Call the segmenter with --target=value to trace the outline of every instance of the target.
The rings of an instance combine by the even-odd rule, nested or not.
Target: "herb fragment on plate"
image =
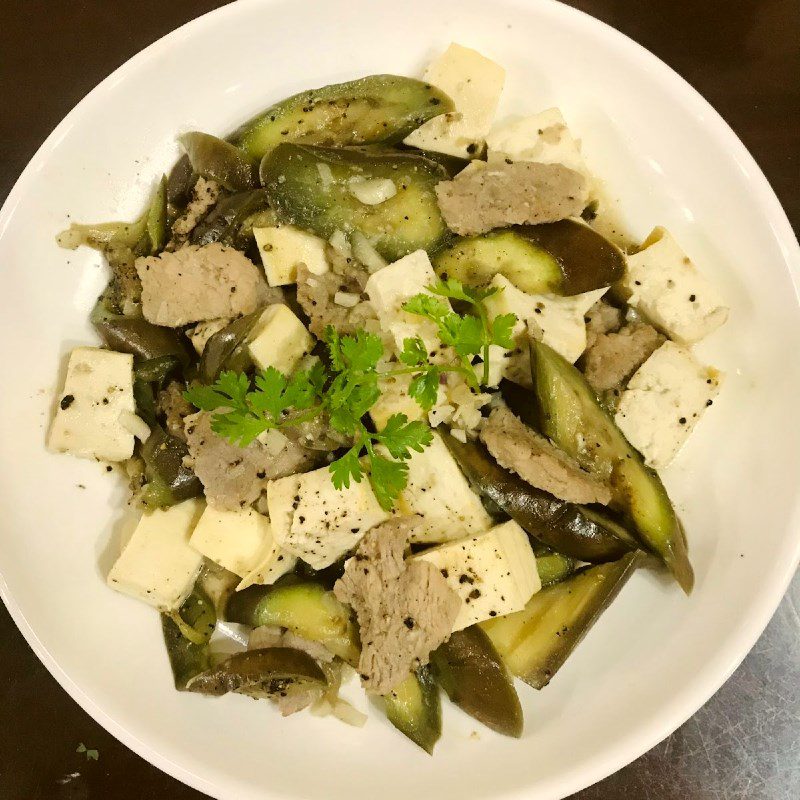
[[[517,321],[515,314],[502,314],[489,321],[485,300],[500,291],[499,287],[482,288],[466,287],[458,280],[450,278],[426,287],[431,294],[418,294],[410,298],[402,307],[406,312],[424,317],[435,323],[442,343],[455,351],[457,360],[449,364],[430,364],[424,341],[420,337],[406,338],[399,358],[414,373],[409,392],[426,411],[435,405],[440,374],[450,371],[462,374],[469,385],[476,391],[489,383],[489,349],[493,344],[508,349],[513,347],[512,330]],[[460,314],[453,311],[445,299],[467,303],[474,313]],[[482,361],[482,373],[479,380],[471,361],[478,355]]]

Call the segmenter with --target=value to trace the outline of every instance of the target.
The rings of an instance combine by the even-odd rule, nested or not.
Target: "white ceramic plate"
[[[403,799],[410,797],[558,799],[602,778],[649,749],[689,717],[727,678],[761,633],[788,584],[800,552],[797,488],[800,483],[800,429],[795,423],[800,371],[794,348],[800,340],[796,287],[800,254],[784,213],[757,166],[725,123],[692,89],[651,54],[599,22],[557,3],[514,0],[404,0],[254,0],[227,6],[170,34],[120,68],[78,105],[48,138],[14,188],[0,215],[0,337],[4,351],[3,390],[0,394],[0,594],[34,650],[67,691],[96,719],[135,751],[178,778],[218,798]],[[431,759],[373,713],[366,729],[356,730],[304,714],[282,721],[270,706],[239,697],[214,700],[174,692],[155,612],[107,589],[102,581],[117,543],[113,530],[124,500],[124,489],[97,464],[46,454],[42,443],[64,354],[76,344],[96,341],[86,318],[106,278],[98,256],[89,250],[58,251],[53,235],[72,219],[88,221],[135,217],[155,180],[176,157],[175,135],[191,127],[222,134],[267,104],[301,89],[377,72],[418,75],[426,60],[453,40],[478,48],[503,64],[509,73],[503,112],[533,112],[558,104],[582,137],[589,164],[612,185],[634,233],[643,237],[654,224],[666,224],[725,293],[732,308],[729,324],[703,345],[702,354],[729,372],[725,390],[666,479],[689,532],[698,584],[691,599],[656,575],[638,573],[550,687],[540,694],[521,686],[527,731],[519,742],[494,735],[451,707],[445,710],[445,734]]]

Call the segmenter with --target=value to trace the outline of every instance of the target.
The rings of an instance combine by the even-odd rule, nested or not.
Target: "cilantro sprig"
[[[426,411],[432,408],[436,401],[441,374],[448,371],[459,372],[474,390],[478,391],[489,383],[489,349],[493,344],[509,349],[513,347],[512,330],[517,320],[513,313],[499,315],[490,321],[484,300],[500,291],[499,287],[478,288],[466,287],[458,280],[450,278],[426,287],[430,294],[416,294],[401,306],[406,312],[427,318],[436,324],[439,337],[443,344],[453,349],[456,359],[451,364],[433,364],[428,361],[427,349],[421,337],[405,338],[403,350],[397,355],[414,375],[408,391]],[[447,299],[467,303],[473,313],[460,314],[453,311]],[[482,359],[482,373],[479,381],[472,362],[477,355]]]
[[[186,399],[199,409],[213,413],[212,430],[234,444],[245,447],[266,431],[295,426],[325,414],[331,427],[354,442],[347,452],[329,465],[333,485],[339,490],[367,477],[383,509],[391,510],[394,500],[407,484],[408,460],[414,452],[421,452],[432,442],[432,432],[425,422],[409,421],[404,414],[392,414],[381,431],[371,431],[362,420],[380,396],[378,364],[383,356],[383,345],[379,336],[361,330],[350,336],[342,336],[329,326],[324,335],[330,366],[327,370],[320,361],[310,370],[297,372],[288,378],[272,367],[257,374],[253,382],[243,373],[223,372],[212,386],[193,385],[185,394]]]
[[[311,369],[285,376],[272,366],[250,378],[245,373],[223,372],[212,386],[192,385],[185,394],[187,400],[202,411],[213,412],[212,430],[232,443],[245,448],[267,430],[288,428],[324,415],[330,427],[353,442],[344,454],[329,465],[332,483],[339,490],[367,477],[381,506],[388,511],[407,483],[408,460],[414,452],[421,452],[432,442],[432,431],[424,421],[410,421],[405,414],[391,414],[382,430],[372,430],[363,420],[381,396],[380,380],[399,374],[412,374],[409,393],[425,412],[435,405],[442,374],[458,372],[476,392],[489,383],[489,346],[513,347],[512,330],[517,318],[511,313],[489,320],[485,300],[500,290],[467,287],[451,278],[427,287],[429,293],[412,296],[402,309],[435,322],[440,341],[454,353],[451,363],[431,363],[422,337],[407,338],[398,357],[403,367],[380,372],[378,368],[385,354],[381,337],[362,330],[343,336],[329,325],[322,336],[328,352],[327,367],[319,360]],[[468,304],[471,313],[460,314],[452,310],[448,299]],[[483,360],[482,375],[479,379],[472,361],[478,356]]]

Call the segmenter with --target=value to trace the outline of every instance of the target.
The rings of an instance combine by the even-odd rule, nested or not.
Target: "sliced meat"
[[[143,315],[149,322],[166,327],[177,327],[199,321],[235,317],[253,312],[271,295],[261,271],[238,250],[215,243],[200,247],[189,245],[170,253],[166,252],[159,256],[141,257],[136,260],[136,268],[142,283],[142,303]]]
[[[204,486],[206,498],[211,505],[228,511],[248,507],[259,498],[269,480],[307,470],[315,465],[318,455],[286,440],[285,446],[276,454],[271,454],[269,449],[257,440],[245,448],[240,448],[214,433],[211,428],[211,413],[200,412],[185,419],[186,440],[189,447],[191,466]]]
[[[501,406],[494,409],[482,427],[480,437],[499,465],[516,473],[533,486],[548,492],[558,498],[575,503],[596,503],[609,504],[611,497],[609,487],[595,479],[564,453],[556,448],[550,441],[523,423],[507,407]]]
[[[186,442],[186,436],[184,428],[184,421],[186,417],[192,415],[195,411],[194,407],[185,399],[183,395],[185,388],[183,384],[173,380],[167,387],[159,392],[156,406],[156,410],[164,415],[166,429],[173,436]]]
[[[360,328],[364,328],[366,321],[377,317],[363,290],[369,275],[365,270],[352,268],[341,274],[332,271],[321,275],[312,274],[305,265],[301,264],[297,270],[297,300],[310,321],[309,330],[318,338],[322,337],[327,326],[332,325],[342,334],[349,334]],[[354,306],[343,305],[335,301],[337,293],[348,295],[357,295],[362,299]]]
[[[193,188],[190,200],[184,213],[176,219],[172,226],[173,239],[165,249],[174,250],[184,242],[200,221],[217,202],[220,196],[222,189],[221,185],[215,181],[200,176]]]
[[[362,645],[359,667],[363,685],[370,693],[386,694],[405,679],[413,668],[428,662],[431,651],[448,639],[461,604],[460,598],[447,584],[446,580],[432,564],[421,560],[405,562],[403,558],[412,524],[409,520],[398,518],[379,525],[369,531],[362,540],[354,556],[346,562],[344,573],[334,586],[334,593],[339,600],[353,607],[357,615]]]
[[[318,642],[312,641],[299,636],[281,627],[265,625],[254,628],[249,636],[248,649],[289,648],[303,651],[316,660],[325,663],[333,661],[334,655]]]
[[[589,310],[585,316],[587,339],[587,349],[592,347],[597,338],[607,333],[618,330],[623,322],[623,312],[619,309],[600,298]]]
[[[441,211],[448,227],[459,235],[474,235],[515,224],[532,224],[552,222],[580,214],[588,199],[587,181],[583,175],[560,164],[546,164],[531,162],[505,162],[488,164],[480,161],[474,161],[451,181],[440,182],[435,189]]]
[[[607,333],[597,337],[584,356],[584,372],[587,380],[597,392],[604,392],[618,387],[632,375],[667,339],[650,325],[638,322],[626,325],[617,332]]]

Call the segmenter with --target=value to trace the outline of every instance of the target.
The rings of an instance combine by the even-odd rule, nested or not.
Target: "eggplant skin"
[[[517,738],[523,734],[523,715],[521,705],[510,674],[488,637],[478,626],[471,626],[451,634],[450,639],[434,651],[431,661],[435,677],[453,703],[480,722],[498,733]]]
[[[535,594],[523,610],[509,615],[484,622],[480,624],[512,673],[536,689],[543,689],[551,680],[580,642],[614,599],[641,562],[642,553],[630,553],[618,561],[584,568],[568,578]]]
[[[414,672],[402,683],[393,689],[384,699],[387,719],[400,731],[430,755],[432,755],[434,747],[441,735],[442,726],[439,687],[434,678],[430,667],[424,665]]]
[[[325,687],[327,683],[325,674],[313,658],[304,652],[289,648],[270,648],[234,654],[216,667],[199,674],[189,681],[186,688],[191,691],[213,696],[220,696],[229,692],[246,693],[255,692],[268,696],[285,695],[291,688],[315,683]]]
[[[597,512],[556,498],[549,494],[532,486],[515,474],[499,466],[483,446],[476,442],[463,443],[444,432],[443,439],[469,481],[480,493],[494,502],[533,537],[554,550],[567,556],[591,563],[600,563],[617,560],[635,548],[636,544],[621,526]]]
[[[449,239],[450,233],[440,212],[435,192],[435,185],[448,176],[442,165],[415,153],[373,148],[335,148],[283,143],[270,152],[261,162],[260,175],[269,203],[281,220],[327,238],[339,230],[349,234],[356,231],[367,237],[382,257],[391,262],[419,249],[433,253]],[[375,204],[363,204],[351,191],[355,182],[375,181],[391,185],[394,194]]]
[[[694,584],[694,572],[689,558],[687,543],[679,521],[666,490],[657,473],[646,466],[640,454],[628,442],[609,414],[601,405],[594,391],[580,372],[546,344],[529,336],[529,345],[534,389],[531,393],[530,413],[539,416],[536,427],[591,474],[610,483],[613,492],[612,506],[620,512],[643,547],[659,557],[686,594],[690,594]]]
[[[369,76],[347,82],[304,91],[275,104],[244,124],[227,139],[254,159],[261,159],[282,142],[298,142],[338,147],[379,143],[389,144],[399,142],[415,129],[431,118],[454,110],[453,102],[445,93],[430,84],[411,78],[384,74]]]

